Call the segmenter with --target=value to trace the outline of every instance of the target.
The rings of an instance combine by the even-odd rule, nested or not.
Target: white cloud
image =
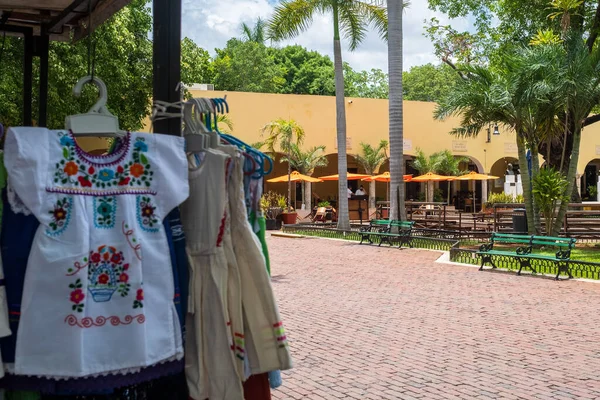
[[[213,53],[215,48],[222,48],[228,39],[240,36],[240,26],[243,21],[252,25],[258,17],[267,18],[272,14],[273,4],[268,0],[183,0],[182,35],[190,37],[199,45]],[[404,21],[404,71],[411,67],[437,61],[433,51],[433,47],[427,38],[423,36],[424,30],[424,21],[436,16],[443,24],[451,22],[445,17],[428,9],[426,0],[416,0],[405,12]],[[349,52],[346,47],[343,54],[344,60],[350,63],[353,68],[358,70],[376,68],[387,70],[387,46],[374,31],[370,31],[361,46],[354,52]],[[314,20],[310,29],[295,39],[281,45],[296,43],[313,50],[332,56],[332,41],[333,33],[331,16],[327,15],[319,15]],[[467,29],[469,25],[466,19],[452,21],[452,26],[459,30]]]

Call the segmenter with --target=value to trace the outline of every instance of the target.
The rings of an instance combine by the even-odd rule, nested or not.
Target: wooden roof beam
[[[59,15],[50,21],[47,25],[45,30],[48,34],[53,33],[58,34],[62,33],[64,25],[70,21],[76,16],[80,15],[81,13],[85,13],[89,6],[89,3],[93,0],[73,0],[71,4],[64,9]]]

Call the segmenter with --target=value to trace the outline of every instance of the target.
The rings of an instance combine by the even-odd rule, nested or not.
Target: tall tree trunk
[[[337,133],[338,155],[338,172],[339,176],[338,187],[338,203],[337,205],[338,229],[346,230],[350,230],[348,203],[347,192],[348,187],[347,180],[347,172],[346,125],[343,65],[340,39],[339,26],[338,5],[334,3],[333,11],[334,33],[334,61],[335,81],[336,103],[336,121]]]
[[[535,234],[535,230],[533,201],[531,187],[531,180],[530,178],[527,160],[525,143],[519,131],[517,133],[517,143],[519,163],[521,172],[521,176],[525,206],[527,216],[528,232],[530,234]]]
[[[390,219],[406,220],[405,197],[405,187],[403,179],[404,172],[403,143],[403,95],[402,78],[403,60],[402,56],[403,46],[402,18],[403,14],[403,0],[387,0],[388,20],[388,63],[389,85],[389,115],[390,171],[391,178]]]
[[[579,156],[581,137],[581,127],[576,125],[573,137],[573,143],[572,150],[567,177],[567,187],[566,192],[569,196],[569,200],[574,188],[577,171],[577,167]],[[562,201],[554,225],[554,232],[559,234],[562,228],[564,220],[567,210],[569,201]]]
[[[539,155],[538,146],[531,146],[532,170],[531,182],[533,183],[534,179],[538,176],[540,171],[539,162]],[[533,209],[533,221],[536,234],[542,234],[541,219],[541,215],[539,207],[537,203],[532,200]],[[546,231],[547,233],[550,227],[546,227]],[[533,200],[533,192],[532,194],[532,198]]]
[[[312,186],[311,182],[304,182],[304,204],[306,205],[306,209],[310,211],[311,209],[312,211]]]
[[[376,181],[372,180],[369,184],[369,208],[375,208],[376,206]]]

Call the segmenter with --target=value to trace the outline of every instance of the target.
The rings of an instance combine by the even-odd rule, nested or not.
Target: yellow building
[[[226,97],[230,110],[229,115],[234,124],[233,135],[248,143],[261,141],[261,128],[268,122],[278,118],[294,119],[306,130],[304,148],[325,144],[329,163],[328,167],[318,169],[312,176],[321,176],[337,173],[337,156],[335,98],[327,96],[291,95],[192,90],[193,97]],[[453,118],[442,122],[434,120],[432,116],[435,104],[430,102],[404,101],[404,153],[410,170],[410,160],[418,147],[428,155],[448,148],[456,156],[468,157],[471,161],[468,169],[503,177],[509,163],[517,166],[517,150],[514,132],[503,130],[501,126],[499,134],[494,136],[492,127],[489,142],[487,132],[483,132],[476,138],[463,139],[451,136],[449,132],[458,125],[458,120]],[[364,172],[351,154],[359,153],[361,142],[377,145],[381,139],[388,139],[388,101],[379,99],[346,98],[348,167],[351,172]],[[597,173],[600,168],[600,123],[587,127],[583,133],[578,171],[584,194],[588,185],[597,184]],[[494,181],[477,183],[476,198],[485,201],[488,192],[503,192],[504,178]],[[337,181],[313,184],[313,190],[323,199],[336,197],[337,191]],[[421,189],[418,183],[407,184],[407,199],[416,198]],[[287,165],[277,162],[270,177],[287,174]],[[266,190],[272,189],[284,193],[286,184],[266,184]],[[377,196],[384,199],[387,186],[383,183],[377,183]],[[469,183],[465,182],[456,185],[456,190],[469,190]],[[387,163],[380,168],[380,173],[388,170]],[[446,190],[444,182],[441,189]]]

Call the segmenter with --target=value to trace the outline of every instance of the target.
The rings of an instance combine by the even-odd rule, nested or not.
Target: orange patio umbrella
[[[391,176],[389,171],[387,171],[382,174],[361,179],[364,181],[372,182],[370,181],[384,182],[388,183],[387,188],[387,196],[388,200],[390,198],[389,193],[390,191],[389,184],[391,181]],[[412,174],[408,174],[410,175],[403,175],[403,178],[404,182],[410,182],[412,179]]]
[[[372,181],[383,182],[391,182],[391,176],[389,172],[385,172],[382,174],[374,176],[370,176],[366,178],[363,178],[362,181],[366,181],[368,182]],[[408,174],[410,175],[403,175],[403,178],[404,182],[410,182],[412,179],[412,174]]]
[[[426,174],[415,177],[412,178],[411,181],[416,182],[420,182],[439,181],[446,181],[455,177],[453,177],[438,175],[430,172],[426,173]]]
[[[438,175],[431,172],[427,172],[429,173],[412,178],[411,182],[428,182],[428,187],[426,191],[426,194],[428,198],[429,196],[429,182],[433,182],[446,181],[452,179],[453,177]],[[428,200],[431,201],[431,199]]]
[[[290,176],[289,181],[294,182],[312,182],[310,183],[322,182],[321,179],[301,174],[297,171],[293,171]],[[275,183],[288,182],[288,174],[267,180],[267,182],[271,183]]]
[[[371,177],[371,175],[363,174],[349,173],[348,171],[347,176],[347,180],[360,180],[362,179]],[[336,175],[323,176],[318,178],[324,181],[334,181],[339,180],[339,174],[334,174]]]
[[[490,175],[482,174],[478,173],[474,171],[472,171],[467,174],[452,178],[455,180],[466,181],[479,181],[490,180],[499,179],[499,177]],[[476,199],[474,194],[473,211],[477,210],[476,209]]]

